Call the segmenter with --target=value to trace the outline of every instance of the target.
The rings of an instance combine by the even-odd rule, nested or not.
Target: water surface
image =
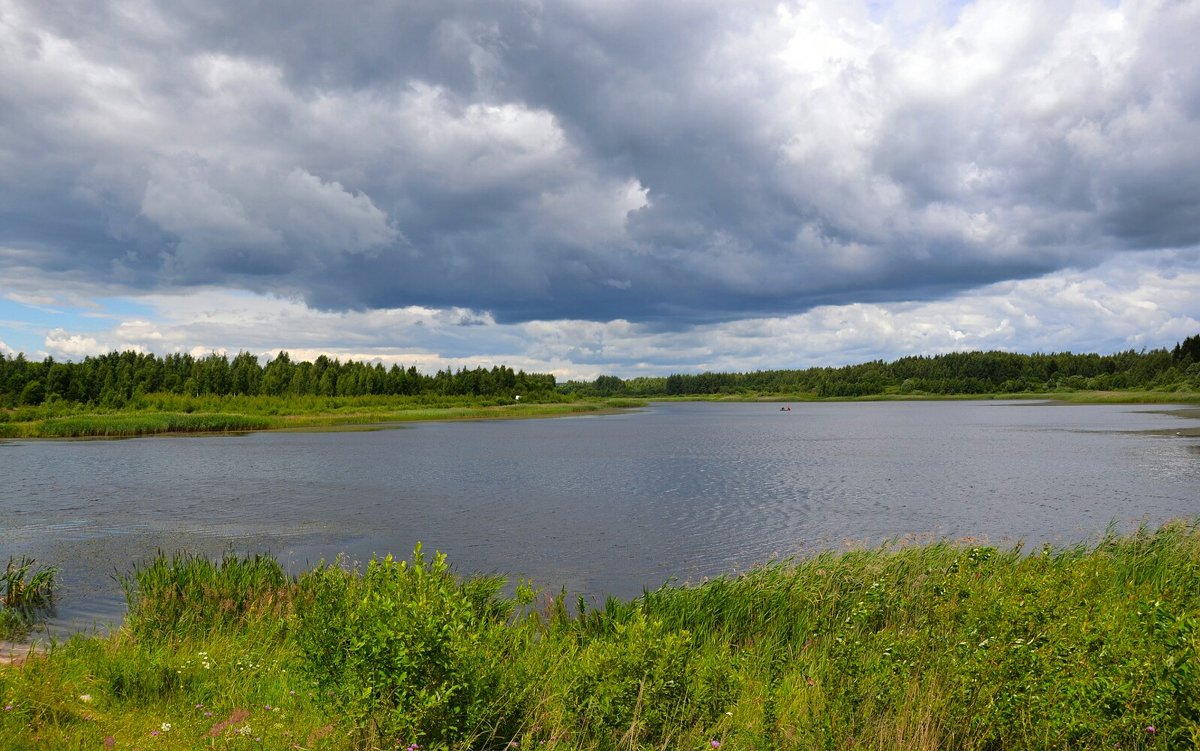
[[[1097,537],[1113,521],[1120,527],[1200,515],[1200,440],[1173,434],[1200,421],[1163,413],[1163,406],[1052,405],[992,402],[793,403],[788,413],[775,404],[671,403],[634,413],[521,421],[430,423],[376,432],[264,433],[237,436],[151,438],[117,441],[53,441],[0,443],[0,557],[27,555],[62,566],[64,587],[55,627],[61,631],[119,620],[124,603],[113,575],[159,550],[271,552],[295,571],[342,553],[363,561],[374,553],[408,555],[416,542],[445,551],[460,571],[496,571],[529,577],[546,589],[628,597],[668,580],[693,581],[777,558],[892,539],[972,538],[998,544],[1070,544]]]

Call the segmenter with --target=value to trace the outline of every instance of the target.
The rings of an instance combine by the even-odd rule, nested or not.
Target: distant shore
[[[285,430],[324,431],[379,430],[414,422],[431,421],[519,419],[608,414],[646,406],[652,402],[697,401],[707,402],[792,403],[887,401],[948,401],[1009,400],[1069,405],[1124,404],[1200,405],[1200,393],[1145,391],[1078,391],[1070,392],[999,394],[891,394],[855,397],[815,397],[810,394],[757,394],[590,398],[567,401],[538,401],[446,399],[440,401],[376,398],[333,398],[300,400],[257,397],[158,399],[151,395],[140,404],[119,409],[96,408],[85,405],[64,405],[6,410],[0,416],[0,439],[106,439],[154,436],[227,434]]]
[[[287,413],[272,408],[259,413],[236,411],[237,405],[231,405],[232,409],[188,412],[147,409],[91,412],[83,409],[66,414],[35,417],[21,421],[0,422],[0,439],[107,439],[153,436],[230,434],[285,430],[330,431],[379,430],[414,422],[431,421],[523,419],[615,413],[629,404],[620,400],[535,403],[526,402],[497,405],[373,405],[367,408],[352,403],[326,410],[312,409]]]

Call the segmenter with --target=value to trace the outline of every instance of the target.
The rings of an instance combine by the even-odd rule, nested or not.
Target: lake
[[[443,550],[459,571],[502,572],[555,592],[564,587],[600,600],[607,594],[629,597],[669,580],[684,582],[737,571],[771,559],[897,540],[970,539],[993,544],[1064,545],[1095,539],[1113,522],[1119,529],[1200,515],[1200,439],[1174,434],[1200,426],[1200,420],[1171,414],[1172,406],[1066,405],[979,401],[937,402],[793,403],[789,412],[765,403],[669,403],[630,413],[537,420],[430,423],[367,432],[282,432],[206,437],[161,437],[114,441],[0,442],[0,557],[27,555],[62,567],[62,588],[53,630],[59,633],[119,621],[124,605],[114,574],[157,551],[271,552],[295,572],[342,553],[362,562],[374,553],[407,556],[419,539],[428,551]]]

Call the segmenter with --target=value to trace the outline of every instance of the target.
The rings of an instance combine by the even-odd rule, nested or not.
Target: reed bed
[[[420,421],[476,419],[513,419],[586,413],[617,408],[601,402],[565,402],[533,403],[459,398],[367,397],[342,398],[208,397],[190,398],[174,396],[151,400],[120,410],[88,411],[84,408],[55,405],[22,409],[0,414],[0,438],[121,438],[168,434],[231,433],[277,429],[312,429]]]
[[[290,578],[270,558],[160,556],[124,578],[131,609],[124,629],[107,638],[77,636],[18,668],[0,669],[0,735],[11,748],[108,748],[499,749],[1108,749],[1193,748],[1200,736],[1200,523],[1179,521],[1068,548],[1008,549],[943,543],[824,554],[802,561],[780,561],[692,586],[665,586],[633,599],[593,604],[538,592],[522,581],[509,596],[495,577],[457,577],[442,556],[374,560],[362,568],[339,561]]]

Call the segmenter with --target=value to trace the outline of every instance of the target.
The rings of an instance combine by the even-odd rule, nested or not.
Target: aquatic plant
[[[161,551],[150,561],[135,565],[131,572],[118,577],[126,597],[128,608],[125,625],[136,637],[153,642],[182,639],[189,636],[206,635],[218,630],[248,627],[252,624],[278,625],[290,606],[291,582],[276,559],[265,555],[239,556],[230,551],[218,561],[199,555],[178,553],[170,557]]]
[[[53,611],[54,596],[59,568],[52,566],[37,567],[35,559],[24,557],[17,559],[10,557],[0,579],[3,591],[0,600],[0,638],[9,639],[23,637],[41,617]]]

